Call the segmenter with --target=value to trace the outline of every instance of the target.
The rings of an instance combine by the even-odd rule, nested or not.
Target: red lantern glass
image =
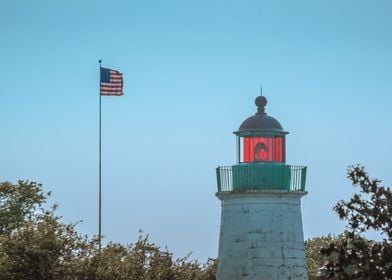
[[[283,136],[265,136],[261,137],[243,137],[243,162],[249,163],[250,162],[285,162],[285,154],[284,147],[285,145]]]

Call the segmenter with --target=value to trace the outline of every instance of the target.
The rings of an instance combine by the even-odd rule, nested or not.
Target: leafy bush
[[[190,260],[189,256],[174,260],[171,253],[148,241],[148,236],[141,235],[135,244],[124,245],[116,243],[109,243],[100,250],[97,236],[91,239],[78,233],[75,228],[76,224],[66,224],[61,222],[59,217],[55,215],[56,205],[47,211],[42,207],[50,193],[43,193],[41,184],[25,181],[20,181],[16,184],[5,182],[0,184],[0,279],[33,280],[39,279],[58,280],[66,279],[101,280],[123,279],[136,280],[215,280],[216,261],[211,259],[205,264]]]

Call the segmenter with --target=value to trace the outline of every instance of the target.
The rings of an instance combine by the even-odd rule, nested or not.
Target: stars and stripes
[[[122,75],[123,74],[118,71],[106,68],[101,67],[100,70],[100,95],[105,96],[119,96],[123,95],[122,89],[123,87],[123,80]]]

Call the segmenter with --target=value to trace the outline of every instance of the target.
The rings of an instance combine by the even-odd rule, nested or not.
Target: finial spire
[[[257,114],[261,114],[265,115],[266,114],[265,111],[265,107],[267,103],[267,101],[266,97],[262,96],[258,96],[255,101],[255,103],[258,108],[256,115]]]
[[[262,85],[261,83],[260,90],[260,96],[263,96],[262,92],[263,90]]]

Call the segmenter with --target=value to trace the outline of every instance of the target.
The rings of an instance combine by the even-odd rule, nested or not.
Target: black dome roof
[[[264,108],[267,103],[267,99],[263,96],[258,96],[255,101],[256,106],[257,104],[258,110],[255,115],[248,118],[240,125],[239,130],[233,133],[238,134],[246,134],[246,132],[275,132],[279,134],[289,134],[283,128],[279,121],[272,117],[267,115]]]

